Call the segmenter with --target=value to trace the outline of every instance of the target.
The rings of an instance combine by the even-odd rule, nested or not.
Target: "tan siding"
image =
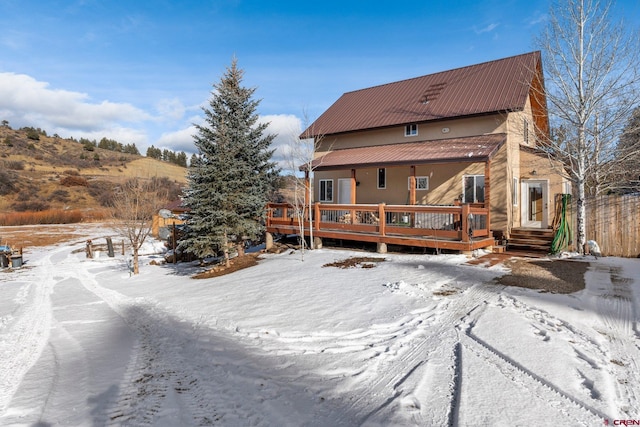
[[[404,137],[405,126],[400,126],[383,129],[368,130],[355,133],[344,134],[327,136],[320,141],[317,155],[333,150],[371,146],[385,145],[397,143],[456,138],[495,133],[506,133],[506,116],[501,114],[495,114],[489,116],[454,120],[436,123],[422,124],[418,125],[418,136]],[[442,128],[447,128],[449,132],[443,133]]]

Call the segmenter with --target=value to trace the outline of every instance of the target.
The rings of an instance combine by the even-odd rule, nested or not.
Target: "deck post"
[[[378,217],[379,233],[381,236],[385,236],[386,232],[386,220],[385,207],[385,203],[380,203],[378,206]]]
[[[490,173],[491,161],[490,159],[485,162],[485,187],[484,202],[484,206],[487,210],[486,219],[486,223],[487,233],[488,231],[490,234],[491,228],[490,224],[491,208],[490,196],[491,190],[491,184]]]
[[[321,221],[320,214],[320,203],[318,202],[317,201],[314,205],[314,216],[315,214],[314,228],[315,230],[319,230],[320,228],[320,219]]]
[[[267,228],[271,226],[271,219],[273,215],[273,208],[272,208],[270,203],[267,204],[266,215],[266,226]]]
[[[356,171],[355,169],[351,169],[351,176],[350,187],[351,185],[350,192],[350,204],[355,206],[356,202],[356,188],[357,184],[356,179]]]
[[[462,242],[470,242],[471,238],[469,234],[469,226],[468,219],[470,212],[470,206],[467,202],[462,205],[461,221],[462,227]]]
[[[412,165],[410,168],[410,197],[409,204],[411,205],[415,205],[416,203],[416,167]]]

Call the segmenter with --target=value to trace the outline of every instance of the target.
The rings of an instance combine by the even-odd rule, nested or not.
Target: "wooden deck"
[[[451,250],[464,252],[482,248],[489,248],[496,244],[490,230],[490,223],[488,209],[467,204],[459,206],[386,205],[385,204],[369,205],[358,204],[353,205],[323,204],[315,203],[310,222],[307,211],[303,215],[290,204],[269,204],[266,228],[270,234],[300,234],[299,218],[305,217],[304,235],[310,237],[309,222],[313,229],[313,237],[375,243],[380,244]]]

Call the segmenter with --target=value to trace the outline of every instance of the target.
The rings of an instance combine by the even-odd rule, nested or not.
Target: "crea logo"
[[[634,419],[636,420],[631,419],[627,420],[621,419],[616,419],[615,421],[614,419],[612,425],[617,426],[640,426],[640,419]],[[610,421],[607,418],[604,423],[606,426],[610,425]]]

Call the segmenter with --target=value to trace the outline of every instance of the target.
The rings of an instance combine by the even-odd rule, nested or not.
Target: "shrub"
[[[63,171],[63,174],[73,176],[79,176],[80,174],[78,170],[70,169],[68,169]]]
[[[25,165],[24,161],[18,160],[8,160],[10,161],[5,161],[5,166],[7,169],[16,170],[24,170],[25,166]]]
[[[113,183],[106,181],[92,181],[88,188],[88,192],[102,206],[107,207],[113,207],[114,197],[114,189],[115,187]]]
[[[18,212],[35,211],[44,211],[49,209],[50,205],[45,202],[36,200],[34,201],[27,201],[16,203],[12,205],[13,210]]]
[[[60,189],[53,191],[49,197],[50,202],[51,201],[66,202],[69,200],[70,195],[68,191]]]
[[[15,182],[17,178],[15,172],[7,171],[0,169],[0,195],[7,195],[16,192]]]
[[[86,186],[88,185],[88,181],[84,178],[82,176],[66,175],[59,181],[61,185],[69,187],[74,186]]]
[[[38,140],[40,139],[40,135],[37,131],[33,129],[29,129],[26,133],[27,138],[31,140]]]

